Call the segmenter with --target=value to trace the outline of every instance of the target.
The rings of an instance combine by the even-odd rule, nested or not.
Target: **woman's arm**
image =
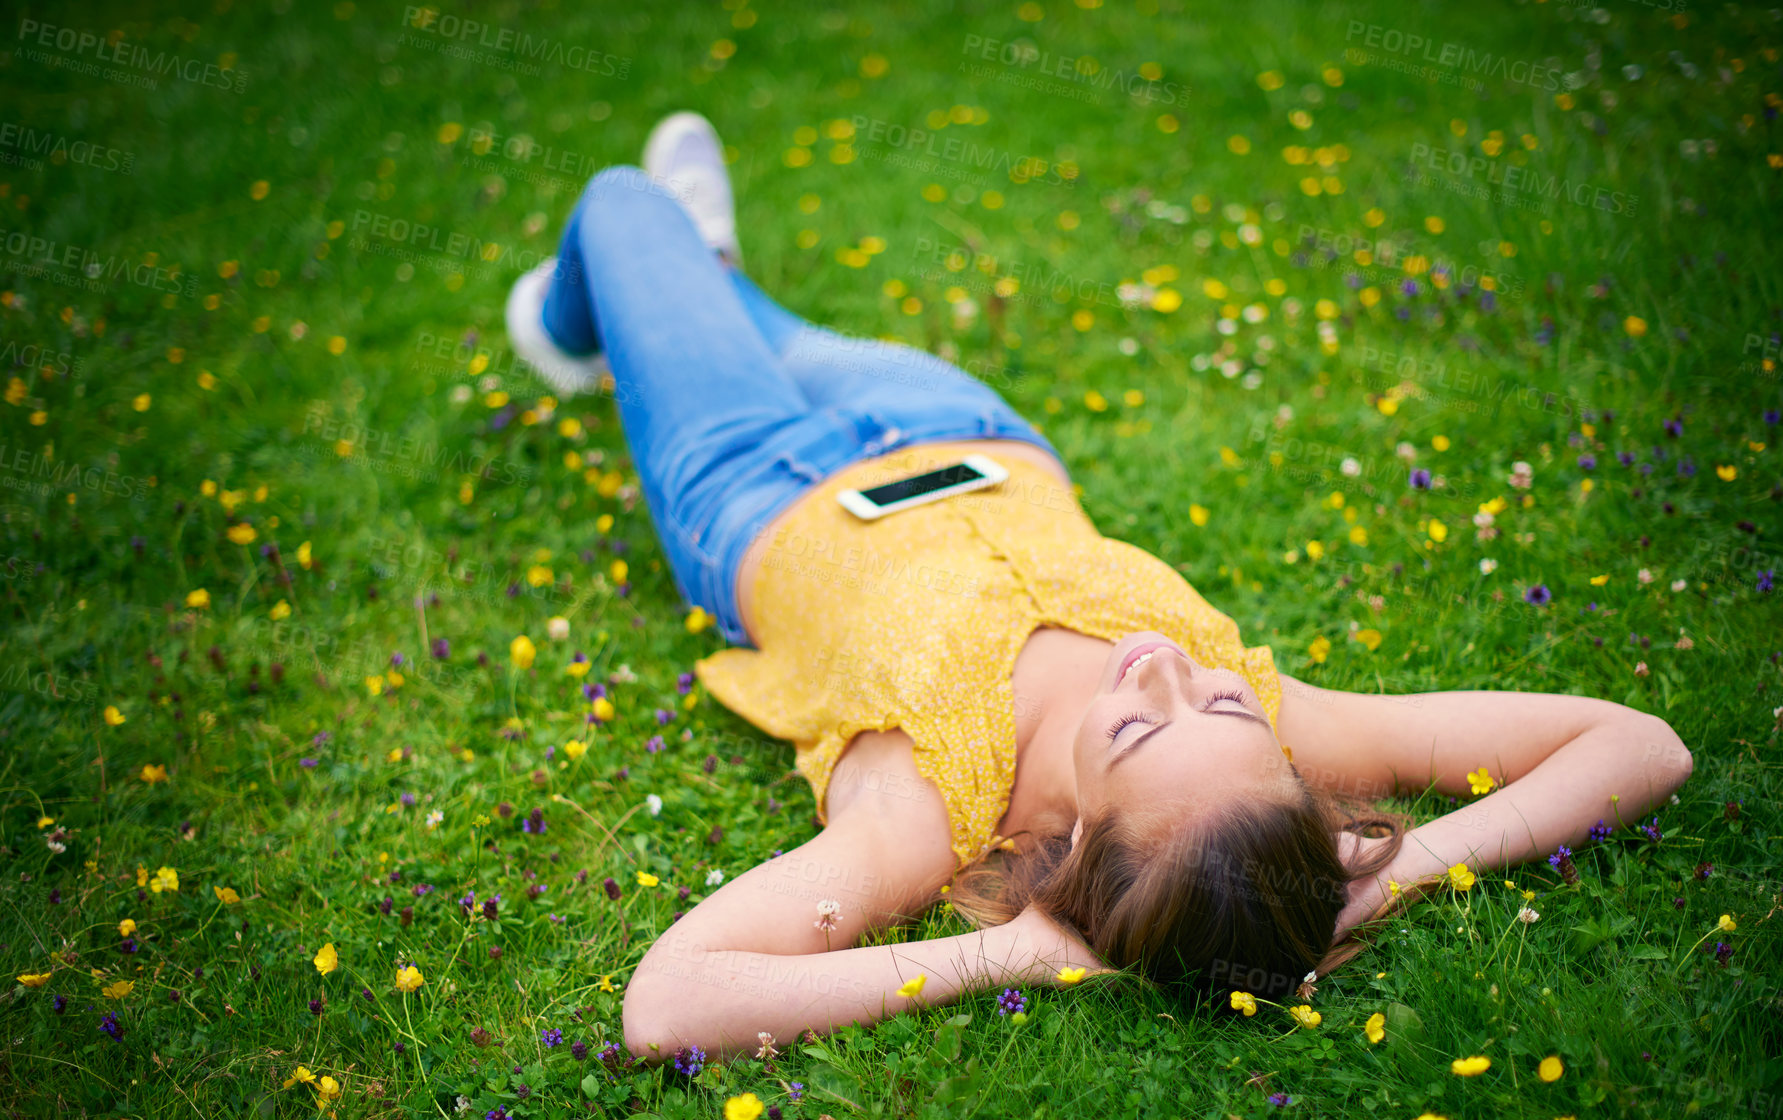
[[[671,927],[651,950],[658,963],[626,988],[624,1020],[625,1045],[646,1063],[668,1059],[678,1047],[699,1045],[714,1062],[758,1048],[757,1032],[769,1031],[783,1047],[809,1028],[824,1034],[850,1023],[872,1023],[916,1006],[944,1005],[975,989],[1048,983],[1061,967],[1097,966],[1094,956],[1035,912],[1027,911],[1007,924],[965,934],[898,945],[871,946],[792,956],[707,948]],[[919,995],[902,996],[898,988],[919,976],[925,977]]]
[[[1472,792],[1467,774],[1484,767],[1495,782],[1491,794],[1410,832],[1396,860],[1376,877],[1352,885],[1350,902],[1339,919],[1338,937],[1392,898],[1390,882],[1407,885],[1461,863],[1482,871],[1515,865],[1582,841],[1598,820],[1631,823],[1678,788],[1692,771],[1692,756],[1666,721],[1619,705],[1586,697],[1517,692],[1451,692],[1382,696],[1324,690],[1284,677],[1284,698],[1277,728],[1307,781],[1341,793],[1368,798],[1427,789],[1462,795]]]

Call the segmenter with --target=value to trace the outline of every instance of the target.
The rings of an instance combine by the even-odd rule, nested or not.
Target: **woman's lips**
[[[1118,688],[1128,673],[1142,660],[1160,650],[1169,650],[1187,658],[1186,653],[1175,643],[1168,640],[1161,640],[1143,643],[1128,654],[1119,671],[1115,684]]]

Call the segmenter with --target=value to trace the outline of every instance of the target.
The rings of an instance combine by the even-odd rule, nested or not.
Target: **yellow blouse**
[[[847,513],[833,497],[839,489],[868,487],[932,467],[918,447],[845,469],[823,480],[776,530],[753,589],[757,649],[737,647],[716,652],[696,665],[697,676],[718,700],[768,734],[794,742],[797,766],[814,790],[820,821],[826,825],[825,794],[831,773],[850,740],[861,731],[900,728],[913,739],[915,765],[942,792],[960,870],[1008,840],[994,833],[1007,808],[1015,776],[1014,661],[1036,628],[1059,627],[1112,642],[1140,629],[1161,631],[1203,664],[1236,670],[1254,686],[1273,728],[1279,713],[1281,688],[1269,646],[1243,647],[1235,622],[1209,605],[1170,565],[1135,547],[1099,534],[1069,488],[1036,463],[1002,456],[1011,477],[996,487],[939,500],[866,523]]]

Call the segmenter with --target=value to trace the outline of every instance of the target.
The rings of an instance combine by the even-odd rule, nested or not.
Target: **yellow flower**
[[[412,964],[399,970],[396,978],[395,985],[401,992],[412,993],[424,984],[424,979],[419,969]]]
[[[607,992],[614,992],[615,990],[610,980],[614,974],[603,974],[598,981],[598,987],[600,991]]]
[[[689,613],[685,621],[686,630],[690,633],[699,633],[709,626],[714,620],[713,616],[700,607],[695,605]]]
[[[283,1087],[289,1089],[294,1083],[315,1083],[315,1075],[305,1067],[299,1065],[294,1072],[293,1076],[289,1078],[283,1083]]]
[[[1208,523],[1210,512],[1206,507],[1192,503],[1189,508],[1190,522],[1197,527],[1203,527]]]
[[[310,570],[313,565],[313,558],[311,542],[306,540],[299,545],[296,555],[300,566],[305,570]]]
[[[1095,412],[1105,411],[1108,407],[1108,403],[1105,397],[1098,391],[1092,389],[1085,392],[1083,399],[1086,407]]]
[[[126,722],[126,718],[115,705],[110,705],[105,708],[103,713],[106,724],[110,726],[119,726]]]
[[[319,1106],[325,1102],[334,1100],[340,1097],[342,1091],[338,1082],[330,1076],[323,1075],[318,1082],[318,1102]]]
[[[899,987],[896,991],[897,995],[907,998],[912,998],[920,994],[926,982],[926,974],[919,974]]]
[[[1371,652],[1379,648],[1383,637],[1378,630],[1370,628],[1357,631],[1352,634],[1352,638],[1360,642]]]
[[[315,955],[313,962],[318,972],[322,975],[326,975],[336,970],[339,964],[339,956],[334,946],[331,942],[324,945]]]
[[[47,829],[55,823],[55,818],[46,815],[39,818],[37,825],[40,830]]]
[[[657,885],[660,881],[658,877],[650,873],[639,870],[637,873],[637,882],[639,886],[652,887]]]
[[[1719,917],[1717,925],[1720,930],[1728,932],[1734,931],[1737,927],[1736,923],[1730,914],[1724,914]]]
[[[1072,985],[1081,981],[1086,974],[1087,969],[1083,967],[1072,968],[1062,967],[1056,975],[1056,979],[1063,985]]]
[[[1232,1009],[1241,1011],[1247,1017],[1255,1015],[1258,1008],[1257,1002],[1252,994],[1240,991],[1230,993],[1229,1004]]]
[[[526,670],[532,666],[536,653],[536,649],[530,638],[523,634],[513,639],[510,645],[510,653],[511,659],[517,669]]]
[[[136,872],[137,887],[144,887],[148,881],[148,874],[145,867],[139,865]]]
[[[1737,477],[1738,471],[1737,467],[1733,465],[1718,465],[1716,468],[1716,473],[1719,478],[1724,481],[1732,481]]]
[[[1487,793],[1495,784],[1486,767],[1482,766],[1476,771],[1469,772],[1466,776],[1470,784],[1471,792],[1476,795]]]
[[[126,980],[119,980],[102,989],[102,994],[109,999],[121,1000],[127,997],[133,989],[134,982]]]
[[[369,695],[375,697],[383,694],[385,687],[385,679],[381,673],[365,677],[365,684]]]
[[[1445,540],[1448,534],[1447,526],[1441,521],[1433,519],[1428,522],[1427,532],[1431,540],[1439,543]]]
[[[177,871],[173,868],[164,866],[158,869],[153,879],[149,884],[149,889],[156,894],[165,891],[176,891],[180,889]]]
[[[206,589],[201,588],[189,592],[185,598],[185,606],[196,609],[208,609],[210,605],[210,596]]]
[[[226,532],[227,538],[233,543],[244,545],[252,543],[257,537],[257,533],[251,524],[244,522],[231,526]]]
[[[597,719],[608,722],[614,718],[616,711],[612,703],[605,697],[597,697],[593,704],[592,710]]]
[[[1476,1076],[1490,1068],[1491,1062],[1489,1058],[1484,1056],[1473,1056],[1453,1060],[1451,1064],[1452,1072],[1459,1076],[1466,1077]]]
[[[1371,1015],[1365,1024],[1364,1029],[1365,1036],[1370,1044],[1375,1044],[1381,1042],[1385,1036],[1384,1028],[1385,1018],[1383,1014],[1378,1012]]]
[[[1562,1060],[1556,1055],[1550,1055],[1542,1060],[1538,1068],[1538,1075],[1542,1081],[1551,1083],[1560,1079],[1564,1072],[1564,1066]]]
[[[269,615],[270,619],[276,621],[284,619],[290,616],[291,612],[291,608],[287,600],[281,599],[269,610]]]
[[[583,756],[587,748],[586,742],[579,740],[570,740],[563,745],[563,753],[572,761],[579,759]]]
[[[1318,1027],[1322,1021],[1322,1016],[1319,1012],[1315,1011],[1308,1005],[1300,1005],[1290,1009],[1290,1013],[1301,1026],[1307,1029],[1312,1029]]]
[[[1624,321],[1623,325],[1627,334],[1636,338],[1643,337],[1647,332],[1647,324],[1645,320],[1636,316],[1627,316]]]
[[[387,752],[385,760],[389,763],[398,763],[402,761],[403,757],[403,753],[402,748],[396,747]]]
[[[1458,863],[1448,868],[1448,876],[1453,887],[1457,890],[1465,892],[1471,889],[1476,879],[1475,874],[1463,863]]]
[[[44,973],[42,974],[21,974],[17,976],[17,981],[25,987],[42,987],[51,979],[52,973]]]
[[[168,778],[166,767],[158,764],[154,765],[145,764],[139,774],[142,781],[149,784],[154,784],[158,782],[166,782]]]
[[[762,1115],[764,1108],[763,1102],[752,1092],[728,1099],[724,1108],[724,1120],[755,1120]]]
[[[225,905],[238,904],[241,900],[239,895],[233,888],[213,886],[213,890],[219,901]]]
[[[591,667],[591,662],[585,661],[574,661],[568,664],[565,673],[573,678],[579,679],[588,673]]]
[[[1327,658],[1331,648],[1331,642],[1325,636],[1318,636],[1313,639],[1309,646],[1308,655],[1316,663],[1324,663]]]

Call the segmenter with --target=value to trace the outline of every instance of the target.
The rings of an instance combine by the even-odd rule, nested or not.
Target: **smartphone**
[[[957,494],[994,486],[1008,478],[1008,471],[996,462],[982,455],[973,454],[958,463],[864,490],[847,489],[839,492],[837,498],[844,508],[862,520],[875,520],[904,509]]]

